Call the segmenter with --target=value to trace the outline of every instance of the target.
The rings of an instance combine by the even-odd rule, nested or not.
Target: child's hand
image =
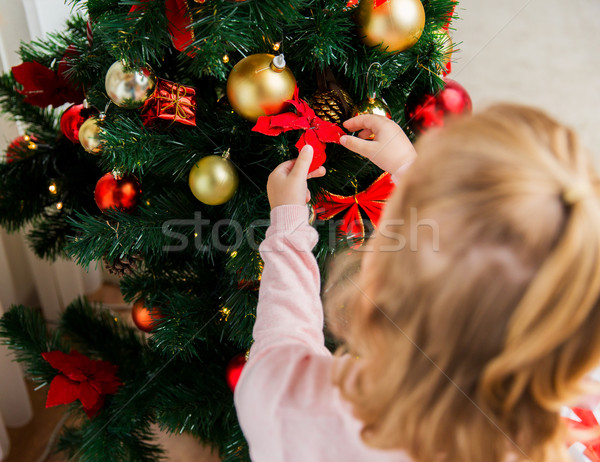
[[[321,166],[309,174],[309,170],[313,155],[313,148],[309,145],[305,145],[300,152],[297,159],[286,161],[277,166],[269,176],[267,184],[267,191],[271,209],[281,205],[305,205],[310,199],[310,193],[307,187],[307,179],[324,176],[326,172],[325,168]]]
[[[357,137],[346,135],[342,136],[340,141],[343,146],[367,158],[384,171],[395,173],[403,165],[415,159],[416,153],[410,141],[401,128],[393,121],[383,116],[378,115],[364,114],[352,118],[344,122],[344,127],[350,131],[360,131]],[[374,135],[374,139],[370,141],[366,140]]]

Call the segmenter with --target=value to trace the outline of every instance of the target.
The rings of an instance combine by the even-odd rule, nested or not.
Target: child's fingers
[[[316,178],[325,176],[326,172],[326,171],[325,167],[321,166],[316,169],[308,174],[307,179]]]
[[[381,125],[387,119],[383,116],[371,114],[362,114],[345,121],[343,124],[346,129],[350,131],[358,131],[364,129],[368,129],[372,131],[372,132],[376,132]]]
[[[357,136],[362,139],[371,139],[374,137],[374,133],[371,130],[367,129],[363,129]]]
[[[308,204],[310,202],[311,198],[311,194],[309,190],[307,188],[306,195],[306,203]]]
[[[296,159],[292,159],[294,160],[289,160],[281,163],[272,171],[271,175],[277,176],[281,175],[286,176],[291,172],[296,162]]]
[[[359,154],[369,158],[371,156],[374,154],[377,148],[378,144],[371,141],[361,139],[357,137],[347,135],[343,135],[340,139],[341,144],[348,149]]]
[[[305,145],[300,151],[295,163],[290,174],[298,177],[303,179],[307,178],[310,166],[312,161],[314,151],[311,145]]]

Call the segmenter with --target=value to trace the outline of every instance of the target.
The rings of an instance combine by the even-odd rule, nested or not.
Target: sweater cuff
[[[279,232],[292,231],[304,225],[308,225],[309,211],[307,206],[297,205],[280,205],[271,210],[270,217],[271,221],[270,228],[274,233]]]

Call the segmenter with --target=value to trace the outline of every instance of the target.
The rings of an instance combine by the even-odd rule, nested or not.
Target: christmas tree
[[[328,175],[310,181],[312,208],[320,240],[314,251],[323,270],[328,257],[343,247],[358,245],[372,229],[391,184],[374,165],[338,145],[342,122],[357,113],[378,113],[394,119],[412,135],[440,122],[439,113],[464,111],[470,103],[458,84],[446,82],[452,46],[448,31],[456,3],[452,0],[267,0],[73,0],[74,14],[64,31],[21,46],[22,64],[0,78],[0,107],[22,124],[27,133],[10,145],[0,169],[0,224],[11,231],[32,224],[27,238],[40,258],[73,258],[84,267],[101,264],[122,275],[120,286],[126,301],[134,303],[135,330],[106,309],[79,299],[66,309],[57,327],[50,331],[36,309],[14,306],[0,322],[0,336],[24,364],[29,377],[48,391],[48,405],[71,403],[69,411],[77,418],[63,430],[57,447],[76,461],[155,461],[162,453],[152,439],[153,423],[170,432],[188,432],[217,449],[223,460],[248,460],[247,447],[236,419],[232,392],[250,343],[262,265],[257,249],[265,233],[270,213],[264,185],[273,167],[297,154],[298,148],[309,142],[315,149],[314,166],[324,163]],[[439,96],[451,91],[460,96],[450,101]]]

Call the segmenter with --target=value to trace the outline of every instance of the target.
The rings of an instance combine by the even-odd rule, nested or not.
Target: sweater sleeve
[[[324,347],[323,324],[323,309],[320,297],[320,275],[316,260],[312,253],[312,249],[317,241],[317,231],[308,224],[308,208],[304,206],[287,205],[274,208],[271,213],[271,224],[259,249],[264,263],[257,309],[257,316],[253,332],[254,343],[250,351],[248,367],[267,350],[277,345],[294,343],[319,354],[328,354],[328,350]]]
[[[324,346],[323,325],[323,312],[320,296],[320,274],[312,250],[317,240],[317,232],[308,223],[308,208],[303,206],[287,205],[274,208],[271,213],[271,224],[260,247],[260,252],[264,262],[255,326],[253,332],[254,341],[248,359],[235,390],[234,398],[239,421],[250,447],[250,453],[253,461],[299,460],[299,454],[289,454],[290,447],[299,448],[290,441],[304,431],[307,422],[297,426],[293,423],[298,415],[320,415],[319,421],[323,428],[331,428],[334,417],[330,366],[334,358]]]

